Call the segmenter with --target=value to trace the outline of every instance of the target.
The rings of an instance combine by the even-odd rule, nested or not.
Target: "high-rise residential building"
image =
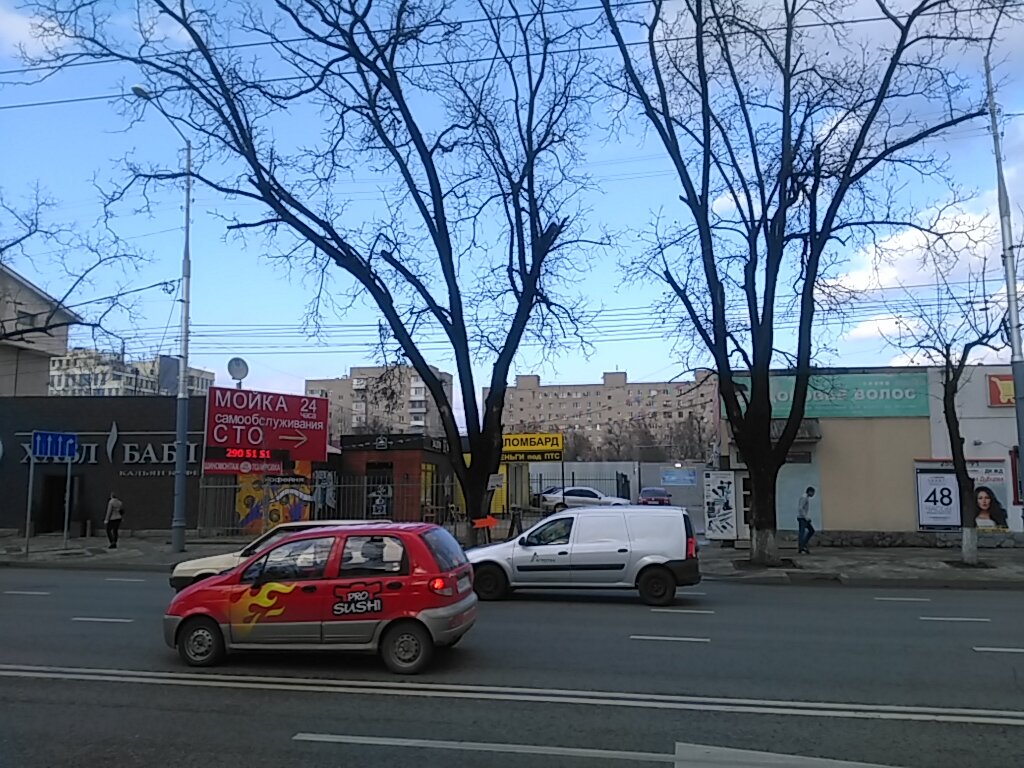
[[[629,382],[626,372],[605,372],[601,384],[541,384],[539,375],[518,375],[514,386],[509,387],[506,394],[503,417],[505,431],[564,431],[576,429],[594,433],[598,436],[613,424],[641,420],[649,426],[656,425],[670,427],[674,424],[691,424],[695,418],[706,430],[714,425],[717,402],[717,378],[712,370],[698,369],[693,380],[664,382]],[[483,393],[485,400],[489,392],[486,388]]]
[[[83,321],[77,314],[61,306],[60,302],[5,265],[0,263],[0,396],[38,396],[47,394],[51,358],[67,353],[69,327]]]
[[[333,441],[345,434],[396,433],[416,433],[442,437],[444,433],[439,411],[422,379],[412,366],[367,366],[351,368],[347,377],[306,380],[306,395],[328,398],[330,405],[330,436]],[[453,383],[452,375],[432,367],[431,369],[440,380],[450,402],[452,397]]]
[[[65,354],[51,358],[49,372],[49,396],[120,396],[173,395],[177,394],[178,357],[164,356],[142,361],[128,361],[122,355],[91,349],[73,349]],[[215,373],[206,370],[188,367],[188,390],[190,395],[204,396],[215,381]]]

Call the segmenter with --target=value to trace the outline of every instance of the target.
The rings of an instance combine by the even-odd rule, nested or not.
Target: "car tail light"
[[[692,536],[686,538],[687,540],[686,553],[687,559],[692,559],[696,558],[697,554],[697,546],[696,538]]]
[[[445,596],[452,596],[454,593],[454,587],[446,578],[440,577],[430,579],[429,586],[430,589],[437,594]]]

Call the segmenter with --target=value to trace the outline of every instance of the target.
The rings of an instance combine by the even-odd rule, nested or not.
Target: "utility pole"
[[[996,165],[1001,239],[1007,294],[1007,311],[1010,328],[1011,364],[1015,393],[1015,409],[1017,428],[1017,449],[1024,447],[1024,355],[1022,349],[1017,286],[1017,276],[1013,244],[1010,205],[1004,175],[1001,139],[997,117],[997,108],[989,54],[984,58],[989,113]]]

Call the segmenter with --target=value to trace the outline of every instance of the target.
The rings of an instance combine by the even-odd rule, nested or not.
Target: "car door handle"
[[[300,588],[302,592],[312,593],[316,592],[317,588],[315,585],[304,585]]]
[[[628,553],[629,550],[626,548],[621,548],[616,551],[619,553]]]
[[[568,551],[560,551],[557,553],[559,556],[563,556],[568,555]]]
[[[393,581],[386,584],[386,588],[390,590],[397,590],[401,589],[403,585],[402,582],[397,581]]]

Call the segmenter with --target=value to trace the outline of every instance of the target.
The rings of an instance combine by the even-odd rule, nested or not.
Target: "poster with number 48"
[[[939,528],[960,527],[960,510],[956,478],[951,470],[917,470],[917,484],[919,527],[924,528]]]

